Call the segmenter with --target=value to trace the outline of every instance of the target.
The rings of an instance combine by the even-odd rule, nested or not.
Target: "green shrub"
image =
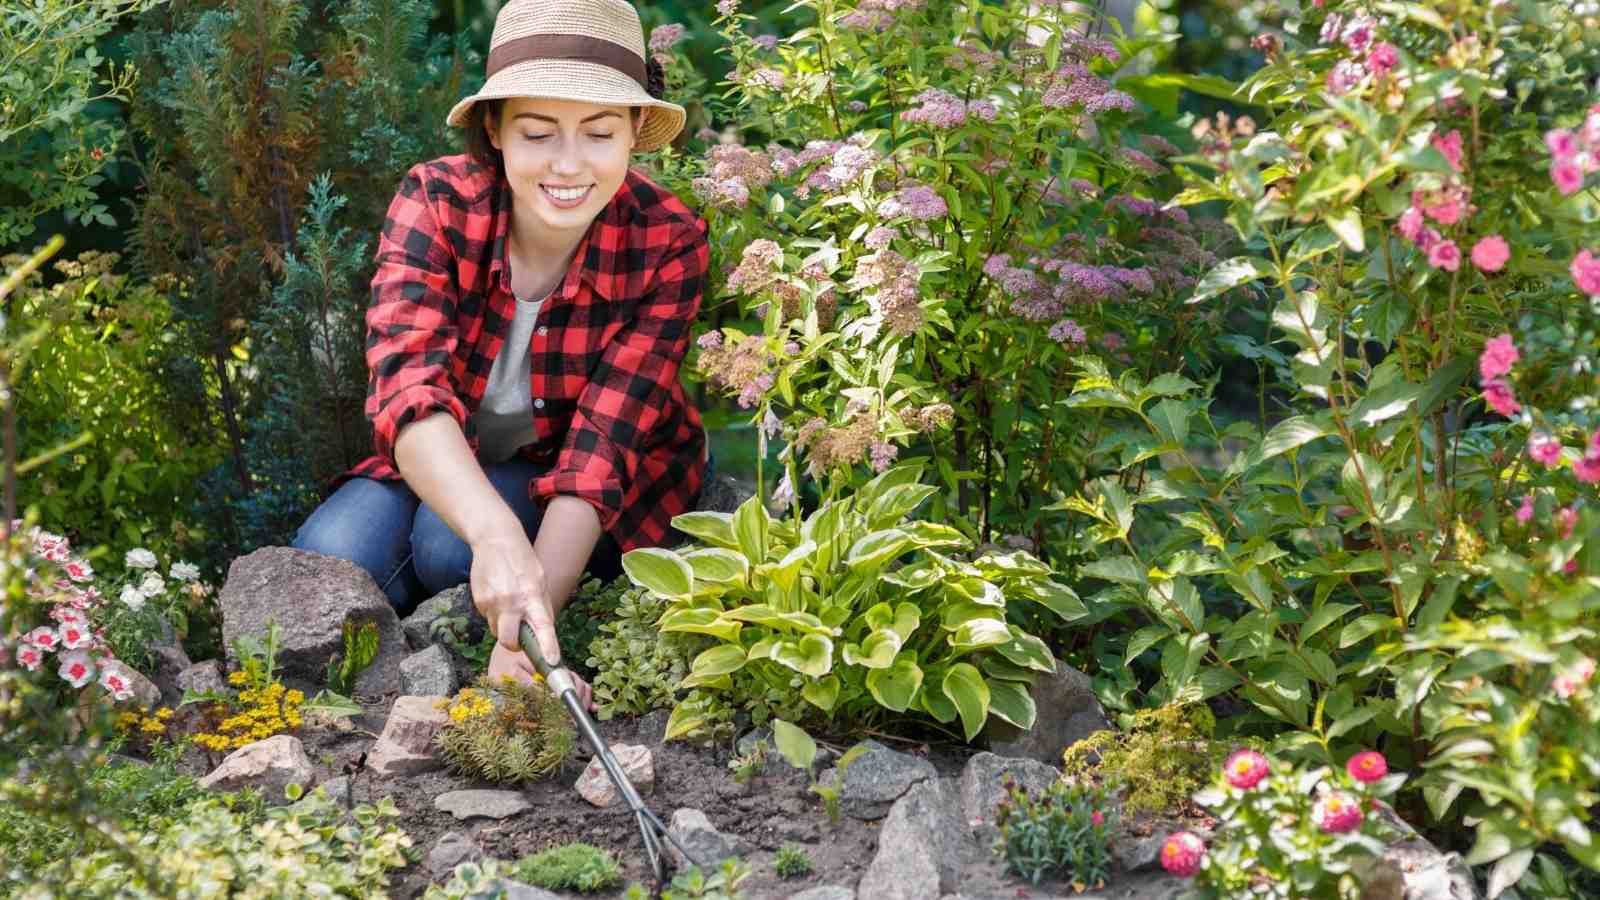
[[[780,878],[787,879],[806,876],[813,871],[813,862],[804,847],[791,843],[780,847],[776,853],[773,861],[774,871]]]
[[[576,735],[563,703],[542,683],[527,685],[505,676],[497,681],[481,675],[476,686],[461,690],[454,699],[437,701],[447,709],[450,721],[441,728],[435,740],[452,770],[502,784],[535,780],[553,773],[575,750]]]
[[[608,584],[594,578],[586,579],[577,589],[569,601],[557,615],[556,629],[562,659],[567,666],[593,684],[598,673],[589,662],[592,643],[602,635],[603,626],[616,620],[621,601],[632,587],[625,578],[619,577]]]
[[[1170,705],[1134,713],[1126,730],[1099,730],[1064,750],[1062,772],[1064,779],[1076,782],[1091,778],[1098,783],[1119,785],[1125,792],[1121,807],[1127,814],[1175,812],[1206,784],[1228,751],[1228,745],[1211,740],[1216,720],[1204,704],[1187,705]]]
[[[592,685],[599,718],[605,720],[617,715],[640,715],[655,709],[672,707],[680,685],[689,672],[692,658],[713,642],[702,635],[661,632],[656,625],[670,603],[641,588],[630,588],[619,596],[610,620],[599,625],[599,635],[588,646],[587,665],[596,673]]]
[[[1105,786],[1071,784],[1062,780],[1054,783],[1036,798],[1007,775],[1004,782],[1006,796],[998,806],[995,823],[1001,833],[995,851],[1005,857],[1008,870],[1036,885],[1047,874],[1076,885],[1100,888],[1110,876],[1112,867],[1110,837],[1117,825],[1118,811],[1110,790]]]
[[[922,466],[908,464],[890,469],[848,497],[827,502],[803,521],[771,518],[757,496],[746,501],[735,514],[696,512],[676,516],[672,524],[705,544],[678,551],[654,548],[631,551],[622,560],[629,577],[671,605],[657,623],[661,632],[710,635],[716,643],[696,656],[683,686],[722,695],[729,704],[748,709],[757,725],[775,717],[793,722],[818,721],[840,730],[875,725],[906,713],[940,725],[960,721],[960,734],[970,741],[992,714],[1025,729],[1033,725],[1035,710],[1028,688],[1037,672],[1054,672],[1056,662],[1044,642],[1010,621],[1013,611],[1038,606],[1069,622],[1085,613],[1074,593],[1050,578],[1050,569],[1025,552],[986,554],[968,563],[937,551],[970,552],[973,544],[953,527],[906,518],[937,488],[917,483]],[[669,739],[701,727],[713,706],[686,698],[675,707],[666,732]]]
[[[610,852],[582,842],[573,842],[539,852],[523,858],[515,865],[514,876],[520,881],[550,890],[564,891],[595,892],[621,884],[620,866]]]
[[[321,788],[301,799],[295,784],[287,792],[294,805],[268,809],[258,819],[211,795],[187,804],[170,817],[162,817],[138,838],[131,851],[150,861],[165,883],[149,883],[118,854],[107,850],[54,861],[40,877],[62,887],[58,893],[39,885],[24,891],[20,897],[151,898],[178,896],[214,896],[219,881],[226,879],[236,886],[231,896],[261,898],[317,895],[371,896],[388,888],[389,871],[406,865],[411,838],[386,822],[401,815],[388,797],[375,806],[357,805],[351,822]]]

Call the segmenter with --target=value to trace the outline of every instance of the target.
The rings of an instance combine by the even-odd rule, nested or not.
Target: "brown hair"
[[[464,137],[466,153],[479,163],[489,168],[497,170],[504,168],[502,153],[489,141],[485,126],[491,117],[497,124],[501,124],[501,115],[506,101],[505,97],[477,101],[468,111]],[[637,105],[629,108],[633,127],[637,128],[641,110]]]

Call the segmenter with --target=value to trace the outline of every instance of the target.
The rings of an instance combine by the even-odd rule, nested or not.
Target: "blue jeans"
[[[316,508],[297,532],[290,546],[354,562],[368,572],[401,616],[407,615],[423,600],[470,580],[472,549],[402,481],[383,481],[359,477],[348,480]],[[515,459],[482,466],[490,483],[517,516],[530,542],[537,536],[544,507],[529,495],[529,482],[547,469],[538,464]],[[586,575],[608,582],[622,574],[620,548],[611,536],[603,533],[586,565]],[[708,460],[705,479],[709,483],[714,471],[714,458]]]

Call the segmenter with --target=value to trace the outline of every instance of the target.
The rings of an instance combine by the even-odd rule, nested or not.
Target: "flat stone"
[[[1060,778],[1059,770],[1033,759],[1001,757],[989,752],[980,752],[969,759],[961,777],[959,794],[963,819],[981,843],[989,844],[999,837],[999,830],[994,824],[997,805],[1007,796],[1003,783],[1008,775],[1032,795],[1039,796]]]
[[[641,795],[650,793],[654,786],[654,774],[653,757],[650,750],[642,745],[612,744],[610,749],[628,779]],[[595,757],[588,764],[575,784],[575,788],[582,797],[596,807],[605,808],[622,801],[620,793],[612,783],[599,758]]]
[[[670,718],[670,710],[653,710],[638,718],[636,734],[638,740],[648,745],[659,745],[664,743],[666,731]]]
[[[937,778],[914,782],[894,804],[879,831],[877,852],[857,887],[859,895],[877,900],[925,900],[956,889],[960,881],[961,840],[956,805]]]
[[[893,750],[875,742],[867,742],[870,748],[851,762],[844,771],[839,797],[841,810],[854,818],[868,821],[883,818],[898,799],[914,784],[938,777],[932,763],[919,757]]]
[[[435,798],[435,809],[453,814],[460,821],[474,818],[503,819],[520,814],[532,808],[532,804],[520,792],[501,790],[460,790],[444,793]]]
[[[448,831],[441,835],[429,853],[426,862],[427,870],[437,878],[444,879],[458,865],[466,861],[480,859],[483,855],[481,851],[467,836],[455,831]]]
[[[343,627],[347,621],[358,628],[369,622],[377,625],[380,649],[372,664],[357,676],[353,693],[372,696],[394,692],[399,686],[399,664],[405,653],[405,640],[392,605],[367,572],[352,562],[290,547],[265,547],[234,560],[218,597],[223,621],[223,642],[232,661],[236,639],[247,635],[264,640],[270,619],[279,626],[278,664],[283,675],[314,685],[323,685],[330,660],[343,651]]]
[[[401,696],[394,702],[380,738],[368,753],[366,763],[368,768],[385,775],[415,774],[440,768],[444,765],[434,752],[433,740],[438,731],[449,719],[444,709],[435,708],[434,704],[448,698],[440,696]]]
[[[509,879],[499,879],[496,883],[502,892],[500,896],[507,900],[564,900],[563,896],[551,892],[547,890]],[[495,896],[492,894],[487,894],[483,896]]]
[[[681,869],[691,865],[697,865],[704,869],[715,866],[724,859],[737,854],[737,844],[733,838],[718,831],[712,824],[704,812],[694,808],[680,808],[673,813],[668,826],[668,833],[682,845],[691,858],[687,859],[669,842],[664,842],[675,866]]]
[[[855,890],[849,887],[834,885],[823,885],[810,888],[790,896],[787,900],[855,900],[856,896]]]
[[[289,735],[277,735],[233,750],[214,770],[199,781],[201,787],[211,790],[233,792],[249,787],[260,788],[268,804],[281,804],[287,802],[284,791],[288,784],[309,785],[314,777],[314,768],[299,739]]]
[[[402,693],[406,695],[454,696],[458,687],[455,670],[449,651],[440,645],[434,644],[409,656],[400,662],[400,681]]]
[[[993,753],[1004,757],[1034,759],[1049,765],[1059,765],[1065,749],[1092,734],[1112,727],[1093,692],[1091,678],[1058,660],[1056,674],[1039,676],[1029,690],[1038,712],[1033,727],[1026,731],[991,715],[981,735]]]

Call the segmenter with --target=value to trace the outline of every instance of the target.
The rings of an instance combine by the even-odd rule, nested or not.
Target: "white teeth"
[[[579,199],[586,195],[589,188],[565,189],[560,189],[544,186],[544,189],[552,196],[559,200],[568,201]]]

